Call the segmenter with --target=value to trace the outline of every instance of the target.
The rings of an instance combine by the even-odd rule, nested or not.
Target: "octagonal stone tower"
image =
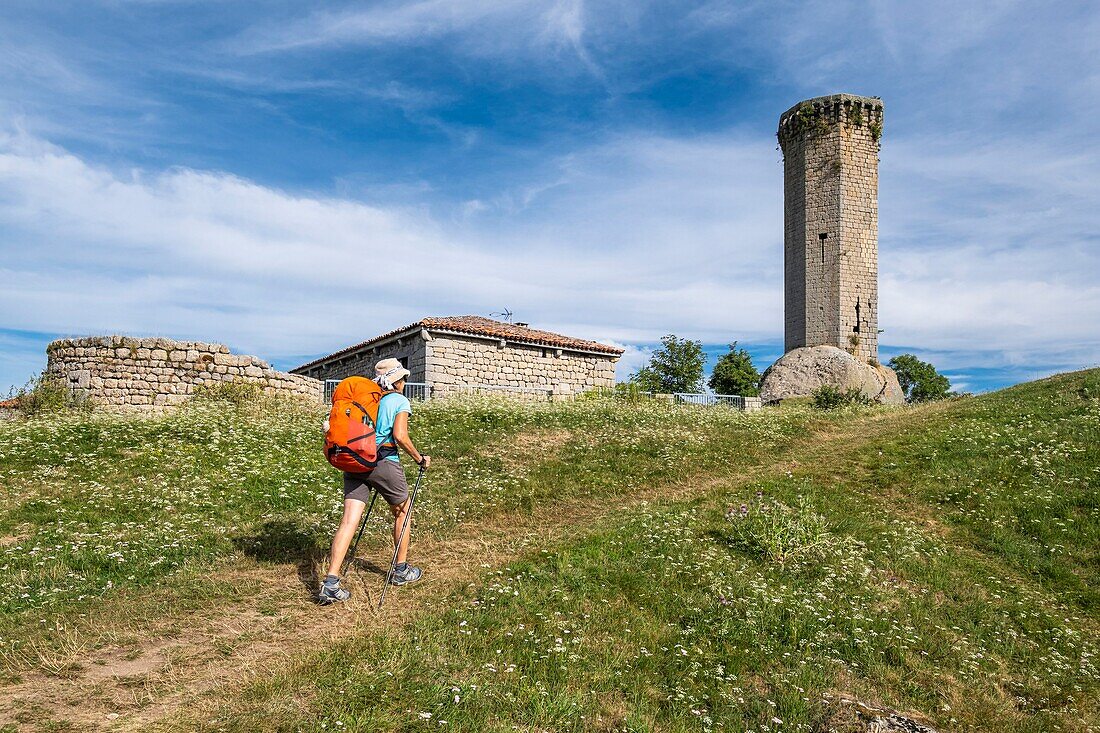
[[[845,350],[862,362],[877,363],[878,309],[877,272],[877,228],[878,154],[883,122],[883,104],[881,99],[838,94],[803,101],[789,109],[779,119],[778,137],[784,158],[785,350],[826,345]]]

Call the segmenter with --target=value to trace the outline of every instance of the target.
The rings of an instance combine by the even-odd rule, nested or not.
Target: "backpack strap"
[[[361,405],[354,400],[350,402],[364,414],[364,415],[369,417],[368,411]]]
[[[352,404],[361,411],[368,420],[369,422],[369,414],[367,410],[360,404],[352,399],[351,404]],[[395,390],[391,390],[383,393],[379,400],[379,406],[381,403],[382,399],[391,394],[395,394],[399,393]]]
[[[379,460],[392,455],[399,455],[398,447],[393,432],[393,426],[391,423],[391,433],[390,442],[378,446],[378,456]],[[390,390],[384,392],[379,399],[379,406],[385,397],[395,394],[402,394],[397,390]]]

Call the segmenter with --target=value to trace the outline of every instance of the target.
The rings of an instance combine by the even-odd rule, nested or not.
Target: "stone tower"
[[[877,233],[878,151],[883,122],[883,104],[880,99],[838,94],[802,101],[779,117],[778,139],[784,156],[784,212],[785,350],[823,345],[836,346],[866,362],[877,363],[878,307],[877,274]]]

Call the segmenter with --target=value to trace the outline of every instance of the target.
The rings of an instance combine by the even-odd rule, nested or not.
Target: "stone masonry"
[[[784,158],[785,351],[807,346],[831,345],[845,350],[865,361],[877,363],[878,307],[877,276],[877,222],[878,154],[883,121],[883,104],[880,99],[838,94],[804,101],[787,110],[779,120],[778,137]]]
[[[426,361],[429,365],[424,378],[440,393],[459,391],[465,386],[488,385],[494,386],[539,388],[561,395],[573,394],[596,388],[612,388],[615,381],[615,360],[606,355],[599,356],[524,344],[511,344],[453,335],[439,335],[426,342]]]
[[[373,376],[375,363],[383,358],[398,358],[410,371],[409,381],[427,383],[435,397],[478,388],[501,388],[542,393],[547,397],[563,397],[595,388],[612,388],[615,381],[615,364],[623,351],[615,347],[475,316],[458,316],[426,319],[298,367],[292,372],[324,380],[339,379],[352,375]]]
[[[310,378],[276,371],[266,362],[254,356],[232,354],[225,345],[190,341],[184,342],[161,338],[136,339],[118,336],[55,340],[47,348],[47,375],[59,378],[75,393],[91,398],[98,405],[142,409],[179,405],[187,400],[199,386],[228,382],[259,383],[267,393],[291,396],[318,402],[322,399],[322,383]]]
[[[293,368],[290,373],[311,377],[320,380],[339,380],[355,375],[373,377],[375,364],[383,358],[396,358],[410,371],[409,382],[418,383],[425,383],[426,363],[426,353],[425,340],[421,333],[414,332],[396,337],[365,345],[352,351],[341,352],[309,364]]]

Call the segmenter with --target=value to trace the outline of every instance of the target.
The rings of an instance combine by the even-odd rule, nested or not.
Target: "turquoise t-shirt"
[[[393,425],[397,414],[404,412],[412,416],[411,402],[404,395],[397,393],[392,393],[383,396],[379,404],[378,418],[376,424],[376,444],[380,447],[384,444],[391,442]],[[387,460],[400,461],[397,454],[386,457]]]

